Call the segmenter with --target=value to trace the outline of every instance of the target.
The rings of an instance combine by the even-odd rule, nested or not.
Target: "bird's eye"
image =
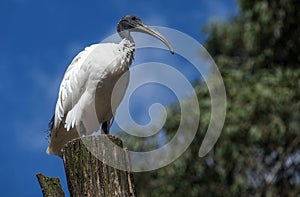
[[[136,17],[134,16],[130,19],[135,20],[136,20]]]

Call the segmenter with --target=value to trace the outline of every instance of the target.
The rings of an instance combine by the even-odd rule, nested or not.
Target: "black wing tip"
[[[49,139],[51,137],[51,133],[53,129],[54,125],[54,115],[53,115],[48,125],[48,131],[47,131]]]

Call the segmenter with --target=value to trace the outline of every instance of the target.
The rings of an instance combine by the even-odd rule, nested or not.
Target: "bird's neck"
[[[118,31],[118,32],[120,36],[123,40],[126,39],[133,43],[134,43],[134,41],[130,33],[130,31],[126,30],[121,30],[123,31]]]
[[[124,52],[129,53],[127,54],[133,56],[135,51],[135,43],[132,38],[131,36],[129,37],[123,38],[120,44],[121,46],[121,50]]]
[[[125,53],[124,55],[125,61],[129,63],[130,64],[126,64],[129,66],[131,64],[134,57],[135,51],[135,44],[132,38],[132,36],[130,40],[130,38],[123,38],[121,42],[120,43],[120,47],[122,48],[120,48],[123,53]]]

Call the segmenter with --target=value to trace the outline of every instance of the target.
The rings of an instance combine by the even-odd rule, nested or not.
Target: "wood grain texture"
[[[66,144],[63,149],[63,158],[70,196],[75,197],[136,197],[133,181],[133,177],[130,171],[130,163],[127,152],[116,147],[122,147],[122,141],[117,137],[110,135],[99,135],[97,136],[89,136],[76,139]],[[108,139],[116,145],[112,147],[108,146]],[[116,166],[120,166],[120,168],[114,168],[108,165],[108,163]],[[127,170],[119,170],[123,168]]]

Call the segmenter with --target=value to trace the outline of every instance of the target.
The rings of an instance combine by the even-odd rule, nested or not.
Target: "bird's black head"
[[[174,51],[172,47],[166,39],[158,32],[146,25],[137,17],[133,15],[127,15],[123,17],[122,17],[118,23],[117,26],[117,31],[121,37],[122,38],[132,39],[130,35],[130,32],[139,32],[148,34],[157,38],[163,42],[169,49],[172,54],[174,54]]]
[[[127,15],[123,17],[122,17],[118,23],[117,26],[117,31],[120,32],[126,30],[128,30],[138,27],[141,23],[142,25],[142,21],[137,17],[133,15]]]

